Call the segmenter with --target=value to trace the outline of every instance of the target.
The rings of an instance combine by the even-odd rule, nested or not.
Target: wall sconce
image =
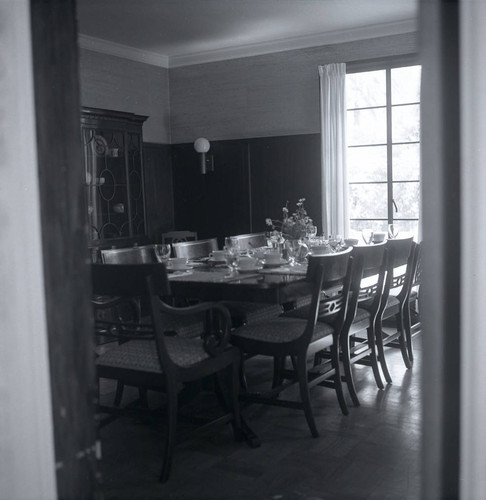
[[[200,173],[205,174],[208,172],[214,172],[214,167],[213,156],[205,154],[210,150],[210,142],[205,138],[201,138],[195,139],[194,146],[195,151],[199,154],[199,159]]]

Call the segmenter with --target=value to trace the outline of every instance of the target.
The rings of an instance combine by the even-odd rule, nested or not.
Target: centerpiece
[[[315,235],[316,231],[313,221],[308,215],[304,205],[305,198],[300,198],[296,204],[296,210],[291,214],[289,214],[288,201],[282,209],[283,215],[282,220],[276,220],[269,218],[266,219],[266,223],[271,229],[271,236],[275,237],[279,236],[286,240],[300,240],[312,234]]]

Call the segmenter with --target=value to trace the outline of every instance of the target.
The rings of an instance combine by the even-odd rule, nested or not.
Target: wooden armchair
[[[122,297],[142,296],[148,302],[152,320],[145,323],[133,324],[123,322],[101,323],[100,327],[125,341],[117,345],[96,359],[98,377],[113,379],[125,384],[166,392],[167,398],[167,428],[163,464],[160,480],[165,482],[169,476],[176,435],[176,427],[178,416],[179,395],[188,384],[212,375],[222,377],[222,372],[228,372],[224,379],[229,382],[229,394],[223,399],[224,390],[219,392],[225,411],[224,420],[233,422],[235,438],[240,439],[240,420],[238,396],[240,353],[238,349],[229,345],[230,316],[226,308],[216,303],[201,303],[194,306],[178,308],[169,305],[161,298],[170,296],[170,286],[164,265],[159,264],[125,265],[92,264],[93,292],[98,295],[108,295]],[[197,316],[205,321],[206,327],[202,337],[181,337],[172,325],[167,325],[167,316],[181,318]],[[119,413],[124,409],[100,406],[100,412]]]

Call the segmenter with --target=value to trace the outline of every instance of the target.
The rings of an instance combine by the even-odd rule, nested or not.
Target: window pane
[[[415,241],[419,241],[418,238],[418,228],[419,224],[418,220],[405,220],[407,221],[394,220],[394,224],[397,226],[399,231],[398,235],[399,239],[401,237],[414,236]]]
[[[387,181],[387,161],[386,146],[372,146],[370,147],[354,147],[348,149],[347,157],[348,179],[349,182]]]
[[[398,211],[394,213],[394,218],[400,219],[401,218],[419,218],[420,191],[419,182],[393,182],[393,198],[397,207]]]
[[[378,108],[376,109],[356,110],[347,112],[347,135],[348,145],[382,144],[386,142],[386,108]]]
[[[349,215],[351,219],[355,218],[364,219],[382,218],[387,219],[387,186],[385,182],[382,184],[349,184]]]
[[[347,108],[358,108],[380,106],[386,105],[386,74],[385,70],[356,73],[346,75],[346,94]]]
[[[420,105],[405,105],[403,106],[392,107],[392,142],[406,142],[419,141],[420,137]]]
[[[392,105],[397,104],[403,104],[415,102],[420,102],[420,90],[421,68],[420,66],[409,66],[411,67],[395,68],[391,69],[391,80],[392,92],[391,99]]]
[[[388,225],[387,221],[369,219],[367,220],[350,220],[350,238],[357,238],[362,245],[364,242],[361,235],[361,231],[364,229],[371,229],[375,232],[387,232]]]
[[[397,181],[404,180],[420,180],[420,144],[414,144],[392,145],[393,169],[393,180]]]

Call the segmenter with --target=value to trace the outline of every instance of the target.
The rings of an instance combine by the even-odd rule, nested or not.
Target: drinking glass
[[[157,260],[162,263],[167,263],[171,253],[171,245],[169,244],[157,244],[155,245],[154,246],[154,250]]]
[[[290,266],[294,266],[295,264],[300,251],[300,244],[298,240],[286,240],[284,244],[287,251],[287,255]]]
[[[231,274],[236,271],[236,269],[238,262],[239,255],[239,251],[237,247],[226,247],[225,245],[224,251],[224,255],[225,261],[230,273]]]
[[[370,245],[372,241],[373,237],[373,231],[370,229],[363,229],[361,233],[362,235],[363,240],[366,245]]]
[[[399,232],[398,228],[396,224],[389,224],[388,227],[388,233],[389,239],[394,239],[398,236]]]
[[[340,235],[331,235],[330,234],[328,243],[332,250],[334,252],[338,251],[341,245],[342,241],[342,236]]]

